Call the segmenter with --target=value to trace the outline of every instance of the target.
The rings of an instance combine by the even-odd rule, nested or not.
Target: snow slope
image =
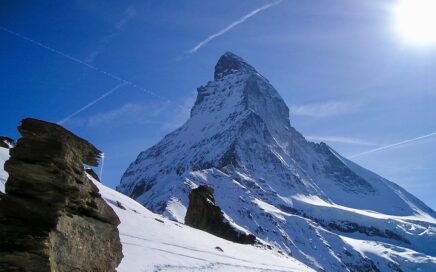
[[[366,254],[351,241],[358,239],[377,248],[386,246],[404,248],[426,260],[422,271],[436,271],[436,213],[415,197],[399,186],[345,159],[324,143],[316,144],[308,141],[290,125],[288,107],[273,86],[249,64],[232,53],[225,53],[215,67],[214,80],[198,88],[198,95],[189,120],[183,126],[166,136],[161,142],[141,153],[126,171],[117,190],[135,199],[152,211],[179,222],[184,221],[190,190],[201,184],[208,184],[214,188],[216,201],[232,223],[277,247],[317,270],[334,271],[395,271],[401,260],[406,260],[419,266],[423,264],[393,250],[394,258],[385,255],[372,259],[373,254]]]
[[[119,231],[122,244],[124,257],[116,271],[121,272],[170,271],[178,272],[189,271],[224,271],[228,272],[235,271],[261,271],[265,272],[284,271],[306,272],[314,271],[298,261],[275,249],[269,249],[265,246],[253,246],[233,243],[204,232],[167,219],[151,212],[141,205],[128,197],[109,188],[87,175],[96,185],[105,201],[112,207],[120,219]],[[3,167],[4,163],[9,157],[8,149],[0,148],[0,174],[8,176]],[[4,186],[1,186],[0,192],[4,193]]]
[[[279,252],[275,249],[269,249],[265,247],[236,244],[204,232],[167,219],[151,212],[135,201],[99,183],[95,182],[107,203],[115,210],[121,221],[119,228],[124,257],[116,271],[120,272],[151,271],[263,271],[296,271],[301,272],[313,270],[285,254]]]

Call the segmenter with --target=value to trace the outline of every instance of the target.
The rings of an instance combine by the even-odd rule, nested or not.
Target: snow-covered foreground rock
[[[290,124],[288,107],[269,81],[243,60],[231,53],[227,53],[220,58],[215,68],[214,80],[199,88],[196,102],[191,111],[191,117],[183,126],[166,136],[161,142],[141,153],[126,171],[117,190],[133,198],[152,211],[179,222],[184,222],[190,191],[202,183],[214,187],[216,201],[232,224],[272,244],[318,271],[417,271],[436,271],[436,213],[422,202],[399,186],[361,167],[341,156],[324,143],[317,144],[308,141]]]
[[[313,270],[285,254],[279,252],[275,249],[270,249],[233,243],[204,232],[167,219],[151,212],[135,201],[99,183],[95,182],[104,198],[116,212],[121,221],[119,228],[124,257],[116,271],[122,272],[149,271],[266,271],[295,271],[301,272]]]

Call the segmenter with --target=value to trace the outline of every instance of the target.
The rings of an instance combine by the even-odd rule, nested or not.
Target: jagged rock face
[[[206,185],[201,185],[197,188],[192,190],[189,196],[189,204],[185,219],[185,224],[192,227],[208,232],[222,238],[235,242],[245,244],[254,244],[256,241],[256,237],[250,234],[246,234],[233,228],[226,220],[223,213],[219,207],[215,204],[215,200],[213,195],[214,189]]]
[[[224,215],[240,227],[277,246],[317,270],[337,271],[365,269],[370,271],[375,264],[356,245],[362,240],[380,248],[401,247],[411,250],[436,266],[436,260],[428,256],[436,256],[436,213],[419,200],[399,186],[357,165],[341,156],[324,143],[317,144],[308,141],[290,125],[288,107],[273,86],[251,66],[245,61],[231,53],[226,53],[218,61],[214,75],[214,80],[198,88],[198,94],[189,119],[183,126],[166,136],[161,142],[141,153],[126,171],[117,190],[135,199],[148,208],[180,222],[184,221],[191,191],[202,183],[214,187],[216,204],[222,209]],[[382,258],[377,267],[394,267],[393,258]]]
[[[0,249],[0,271],[114,271],[122,258],[121,246],[117,226],[120,222],[113,210],[102,199],[97,188],[86,176],[83,165],[96,166],[101,152],[89,143],[57,125],[33,119],[24,119],[19,129],[22,136],[10,153],[11,157],[5,164],[5,170],[10,174],[5,189],[5,193],[0,202],[0,238],[2,245]]]
[[[88,174],[94,179],[99,182],[101,182],[99,177],[92,168],[87,168],[86,167],[85,172]]]
[[[11,138],[4,136],[0,136],[0,147],[9,149],[13,147],[15,144],[14,140]]]

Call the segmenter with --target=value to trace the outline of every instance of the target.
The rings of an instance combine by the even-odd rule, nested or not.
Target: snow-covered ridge
[[[167,219],[148,210],[135,201],[99,183],[95,182],[107,203],[115,210],[121,221],[119,228],[124,257],[116,271],[122,272],[149,271],[266,271],[290,271],[301,272],[313,270],[294,259],[274,249],[233,243],[204,232]]]
[[[279,94],[269,82],[245,61],[231,53],[225,53],[216,65],[214,80],[199,88],[196,102],[191,111],[191,117],[183,126],[166,136],[160,143],[141,153],[126,171],[117,190],[135,199],[146,207],[171,219],[183,222],[191,189],[201,184],[207,184],[215,189],[215,199],[230,221],[256,236],[273,244],[315,269],[330,271],[362,270],[388,266],[395,267],[401,258],[384,258],[384,264],[378,264],[364,254],[345,238],[362,240],[382,246],[402,247],[422,255],[429,271],[435,270],[436,242],[436,213],[415,197],[397,185],[365,169],[342,157],[324,143],[318,144],[309,142],[294,128],[290,125],[288,108]]]

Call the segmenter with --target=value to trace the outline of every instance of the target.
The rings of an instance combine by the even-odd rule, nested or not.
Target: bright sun
[[[396,26],[397,31],[406,41],[417,45],[424,46],[436,45],[436,0],[401,0],[395,10]]]

